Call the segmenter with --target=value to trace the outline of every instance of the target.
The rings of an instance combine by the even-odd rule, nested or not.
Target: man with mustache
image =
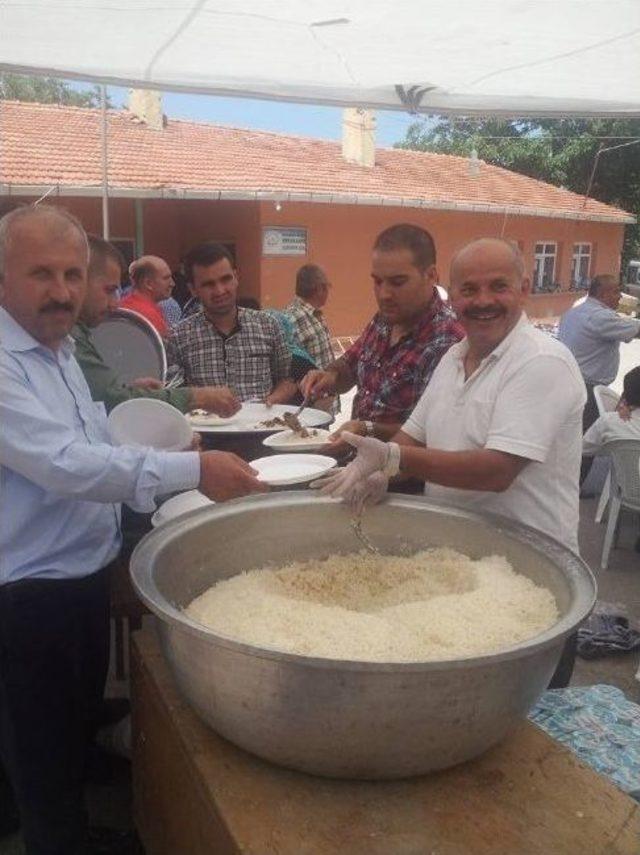
[[[424,479],[426,496],[484,512],[496,513],[519,521],[548,534],[578,553],[579,492],[578,483],[582,445],[582,411],[587,396],[577,363],[566,347],[530,325],[523,309],[530,286],[519,249],[502,239],[479,239],[462,248],[452,260],[449,292],[452,304],[466,331],[467,339],[451,347],[440,362],[418,404],[391,443],[347,433],[344,438],[357,448],[357,458],[337,474],[315,483],[323,493],[340,497],[359,509],[384,497],[391,477],[400,474]],[[549,687],[568,685],[575,657],[575,636],[569,639]]]
[[[359,449],[356,461],[326,481],[325,491],[358,503],[383,497],[387,477],[401,472],[425,480],[425,495],[484,511],[503,514],[547,533],[577,552],[578,502],[578,477],[582,445],[581,418],[586,394],[578,366],[566,347],[530,325],[523,309],[529,288],[520,251],[502,239],[479,239],[458,251],[451,264],[450,299],[468,335],[444,355],[419,403],[390,444],[350,435],[345,438]]]
[[[265,490],[250,467],[234,455],[217,452],[162,452],[136,447],[113,447],[109,441],[104,404],[94,403],[73,353],[74,345],[69,336],[85,296],[88,260],[87,237],[78,220],[60,209],[44,205],[18,208],[0,219],[0,483],[2,491],[2,520],[0,526],[0,753],[17,797],[27,855],[65,855],[110,850],[89,834],[83,796],[86,752],[101,704],[109,656],[108,569],[120,550],[120,502],[144,512],[154,510],[156,496],[197,487],[212,499],[220,500]]]
[[[325,395],[342,394],[357,386],[351,418],[335,436],[337,448],[343,444],[338,441],[343,430],[387,440],[393,437],[409,415],[429,381],[438,363],[449,347],[463,337],[463,331],[452,310],[443,303],[436,288],[438,278],[434,240],[426,230],[411,224],[397,224],[378,234],[373,249],[371,274],[378,312],[352,347],[321,371],[310,371],[301,382],[302,394],[315,398]]]

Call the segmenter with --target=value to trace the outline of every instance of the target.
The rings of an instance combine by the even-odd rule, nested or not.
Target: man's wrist
[[[373,422],[369,420],[363,420],[362,423],[364,431],[364,436],[371,437],[375,438],[375,426]]]

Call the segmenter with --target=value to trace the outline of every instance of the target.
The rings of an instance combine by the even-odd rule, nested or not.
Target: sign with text
[[[307,254],[307,230],[304,228],[286,227],[265,227],[263,230],[263,255],[291,255],[298,256]]]

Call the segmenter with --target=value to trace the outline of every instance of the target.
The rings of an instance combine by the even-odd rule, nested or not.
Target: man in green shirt
[[[112,368],[103,359],[91,339],[91,329],[97,326],[118,305],[118,290],[124,268],[124,261],[119,251],[111,244],[97,236],[89,236],[90,257],[86,297],[77,323],[71,332],[76,345],[75,356],[87,381],[93,400],[103,402],[108,412],[121,402],[137,397],[152,398],[168,402],[182,412],[198,408],[226,417],[233,415],[240,407],[240,402],[230,390],[222,387],[209,387],[162,389],[160,382],[147,378],[141,378],[128,385],[123,385]]]

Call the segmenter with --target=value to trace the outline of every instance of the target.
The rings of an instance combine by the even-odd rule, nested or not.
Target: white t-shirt
[[[523,314],[515,327],[465,382],[463,359],[469,347],[466,340],[452,346],[439,363],[428,386],[402,430],[417,441],[435,449],[457,451],[486,448],[514,454],[531,461],[518,475],[507,490],[500,493],[456,489],[428,483],[425,487],[425,495],[482,511],[497,513],[524,523],[550,535],[577,552],[579,505],[578,481],[582,448],[582,413],[586,398],[586,391],[577,363],[567,348],[545,333],[534,328]]]
[[[594,455],[601,451],[604,444],[614,440],[640,440],[640,408],[635,408],[631,413],[631,419],[624,421],[616,411],[604,413],[596,421],[586,432],[583,439],[583,452],[587,455]]]

